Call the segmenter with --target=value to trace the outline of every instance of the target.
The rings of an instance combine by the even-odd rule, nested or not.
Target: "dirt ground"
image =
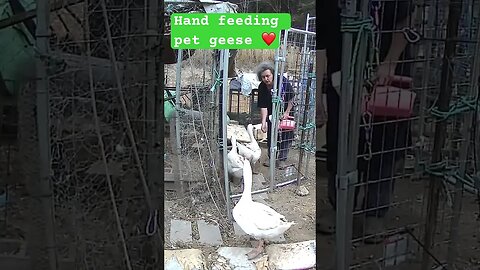
[[[368,245],[363,242],[364,237],[361,229],[363,218],[354,219],[353,246],[354,269],[399,269],[420,269],[421,265],[422,246],[426,219],[426,182],[430,180],[426,178],[421,179],[411,176],[405,176],[396,180],[393,203],[386,218],[387,231],[391,240],[399,236],[407,238],[407,249],[408,255],[404,262],[398,262],[395,266],[385,267],[384,262],[387,257],[386,248],[388,241],[375,245]],[[463,208],[461,213],[458,246],[458,255],[455,261],[457,269],[463,269],[467,270],[480,269],[480,238],[479,205],[475,195],[463,193]],[[440,197],[439,211],[435,241],[436,245],[433,255],[442,263],[446,262],[449,243],[448,242],[453,210],[444,192]],[[317,234],[317,253],[319,257],[317,269],[334,269],[335,236]],[[327,198],[327,182],[324,169],[322,170],[317,187],[319,198]],[[330,207],[326,200],[319,200],[319,217],[325,209]],[[404,231],[405,226],[411,228],[413,236]],[[397,252],[403,254],[400,248],[398,243]],[[448,186],[449,191],[453,190],[453,186]],[[439,265],[432,259],[435,265]],[[453,194],[449,195],[453,198]]]

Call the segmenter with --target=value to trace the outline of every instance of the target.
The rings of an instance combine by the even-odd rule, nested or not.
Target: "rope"
[[[145,231],[148,236],[152,236],[157,232],[158,226],[158,211],[156,208],[154,211],[150,211],[148,221],[147,220]]]
[[[465,174],[465,178],[461,176],[458,171],[459,167],[458,166],[448,165],[447,161],[442,161],[426,165],[423,161],[420,165],[426,173],[435,176],[439,177],[444,178],[445,181],[452,182],[452,180],[459,181],[465,185],[473,189],[476,189],[476,184],[477,180],[472,176],[467,173]]]
[[[214,71],[216,76],[215,77],[214,82],[211,88],[210,89],[211,92],[214,92],[217,86],[222,83],[223,80],[222,79],[220,76],[220,75],[216,70]]]
[[[476,106],[476,97],[469,97],[463,96],[465,97],[461,97],[458,101],[451,105],[450,106],[448,111],[442,111],[438,110],[438,107],[433,107],[435,108],[430,109],[430,113],[435,117],[436,117],[438,121],[444,121],[453,116],[459,114],[474,110],[475,110]]]
[[[362,40],[362,35],[369,35],[366,37],[367,45],[367,50],[368,58],[365,64],[366,74],[364,75],[368,76],[365,81],[365,84],[374,86],[371,79],[375,76],[375,72],[374,63],[377,67],[380,63],[379,58],[379,51],[376,45],[374,31],[377,27],[374,18],[371,16],[364,19],[360,19],[357,17],[349,17],[342,15],[344,17],[351,20],[342,21],[341,31],[345,33],[352,33],[357,34],[354,48],[353,50],[352,63],[350,67],[350,72],[348,80],[351,84],[353,82],[354,78],[356,63],[359,56],[360,45]],[[365,131],[366,142],[364,148],[364,152],[368,154],[364,156],[364,160],[370,160],[372,156],[371,142],[371,138],[370,134],[372,123],[371,124],[372,118],[366,110],[362,118],[366,126]],[[366,102],[368,102],[371,98],[373,87],[366,87],[368,90],[368,96]],[[369,116],[367,120],[366,116]]]
[[[272,97],[272,103],[281,103],[282,101],[282,99],[280,97],[276,96],[274,97]]]
[[[373,64],[374,60],[378,66],[379,62],[379,52],[374,43],[374,32],[375,26],[373,18],[369,17],[364,19],[360,19],[357,17],[353,17],[342,15],[343,17],[351,19],[350,21],[343,21],[341,27],[341,31],[345,33],[352,33],[357,34],[355,43],[353,51],[352,62],[350,66],[350,72],[348,80],[349,82],[353,81],[355,72],[354,72],[357,60],[359,55],[359,51],[363,35],[368,35],[367,40],[369,47],[374,50],[374,53],[369,53],[369,58],[366,64],[367,72],[372,77],[374,73]]]
[[[303,149],[308,152],[313,153],[317,152],[316,151],[316,145],[313,145],[313,146],[306,143],[305,143],[298,145],[298,149]]]
[[[306,130],[314,128],[316,128],[316,127],[315,123],[309,122],[311,123],[308,123],[304,126],[299,126],[298,129],[301,130]]]

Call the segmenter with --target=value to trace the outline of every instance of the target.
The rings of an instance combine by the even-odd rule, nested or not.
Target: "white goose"
[[[249,135],[251,142],[247,144],[243,145],[244,144],[238,144],[238,153],[244,157],[249,161],[252,168],[255,166],[256,162],[260,159],[261,155],[261,149],[258,144],[253,134],[253,126],[252,124],[248,124],[247,128],[247,132]]]
[[[242,179],[243,173],[243,165],[244,161],[243,157],[238,154],[237,151],[237,146],[236,139],[235,135],[232,135],[231,140],[232,148],[227,155],[227,170],[231,181],[239,180]]]
[[[239,201],[232,210],[232,216],[243,231],[255,239],[260,240],[257,246],[252,251],[247,254],[248,259],[252,259],[261,254],[264,248],[265,240],[270,240],[282,234],[290,228],[295,223],[287,221],[284,216],[280,214],[268,206],[261,203],[252,201],[251,191],[252,187],[252,171],[250,165],[250,163],[245,160],[243,169],[244,189],[241,197]]]

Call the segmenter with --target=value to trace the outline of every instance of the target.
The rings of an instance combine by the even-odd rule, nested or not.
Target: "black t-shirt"
[[[258,87],[258,97],[257,108],[267,108],[268,115],[272,115],[272,90],[268,90],[264,82],[261,82]],[[282,87],[279,94],[283,101],[284,109],[286,109],[288,105],[288,102],[294,98],[294,92],[293,88],[291,84],[287,78],[283,77],[282,82]],[[293,108],[290,112],[290,115],[293,116]]]
[[[342,41],[341,24],[341,10],[338,5],[338,1],[334,0],[321,0],[319,6],[319,15],[317,15],[319,25],[317,32],[317,49],[321,50],[325,48],[327,57],[327,74],[329,75],[341,70]],[[380,18],[379,25],[383,31],[388,31],[393,30],[396,24],[406,19],[409,13],[413,12],[414,7],[410,0],[395,0],[393,1],[381,1]],[[383,61],[387,53],[391,43],[392,33],[382,33],[380,39],[380,61]],[[402,65],[397,65],[397,75],[408,75],[407,68]],[[408,58],[409,53],[407,48],[399,59]]]

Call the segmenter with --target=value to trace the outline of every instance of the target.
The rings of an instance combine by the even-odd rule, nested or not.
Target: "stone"
[[[179,220],[173,219],[172,221],[171,219],[170,234],[170,242],[175,243],[188,243],[192,242],[192,231],[191,222],[183,220]]]
[[[315,240],[305,241],[296,243],[282,244],[276,244],[270,245],[266,247],[266,251],[269,257],[269,263],[271,269],[308,269],[316,267],[316,247]]]
[[[295,193],[300,196],[307,196],[309,193],[308,189],[304,186],[303,185],[299,187],[295,190]]]
[[[200,237],[199,241],[200,243],[209,245],[214,246],[220,245],[223,243],[220,231],[218,225],[214,225],[206,223],[204,220],[198,220],[197,223],[199,233]]]
[[[166,270],[184,270],[182,269],[189,270],[207,270],[207,264],[204,256],[201,250],[195,249],[182,249],[180,250],[164,250],[164,266]]]

